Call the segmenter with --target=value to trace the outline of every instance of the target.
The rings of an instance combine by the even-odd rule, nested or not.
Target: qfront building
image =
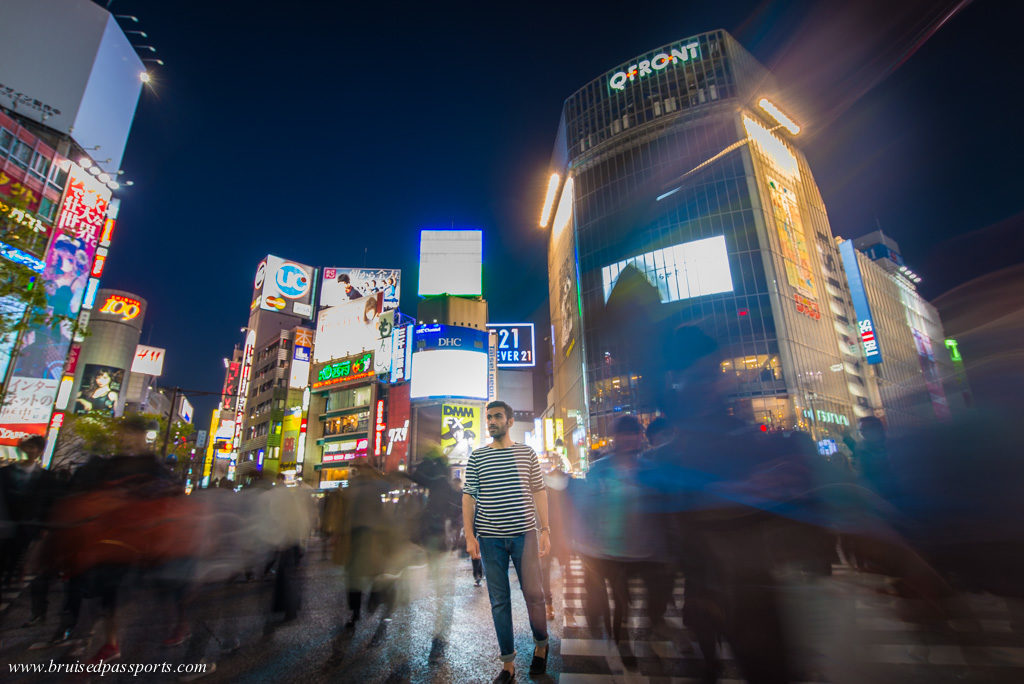
[[[771,75],[725,31],[712,31],[651,50],[610,69],[567,98],[559,125],[540,227],[550,229],[548,261],[551,321],[553,328],[553,386],[549,402],[555,418],[563,420],[568,456],[575,463],[585,457],[586,446],[603,443],[615,418],[627,411],[650,419],[657,409],[643,388],[653,380],[636,339],[689,326],[710,338],[736,415],[771,429],[802,429],[826,443],[855,428],[858,418],[873,414],[879,403],[823,201],[806,160],[796,143],[800,129],[784,112]],[[655,321],[626,335],[604,313],[619,284],[643,278],[656,290]],[[692,351],[679,347],[660,360],[672,367],[685,367],[685,360],[670,357]]]

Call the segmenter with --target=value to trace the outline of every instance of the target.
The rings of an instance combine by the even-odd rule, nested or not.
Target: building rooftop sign
[[[627,86],[641,79],[659,72],[670,66],[676,66],[687,61],[700,58],[700,46],[696,39],[688,39],[675,46],[647,58],[639,60],[634,64],[630,65],[623,71],[616,71],[609,77],[608,84],[610,89],[623,92]]]

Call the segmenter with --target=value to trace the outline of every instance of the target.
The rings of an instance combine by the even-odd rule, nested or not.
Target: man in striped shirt
[[[463,513],[467,550],[473,559],[482,557],[503,669],[495,679],[495,684],[511,683],[515,676],[515,653],[508,568],[510,559],[515,567],[527,606],[535,644],[534,656],[530,668],[530,675],[543,674],[546,669],[548,637],[539,558],[549,553],[550,545],[546,491],[537,455],[529,446],[512,442],[508,432],[513,423],[513,410],[506,402],[494,401],[487,405],[486,414],[488,431],[493,440],[491,444],[474,451],[468,461],[463,492]]]

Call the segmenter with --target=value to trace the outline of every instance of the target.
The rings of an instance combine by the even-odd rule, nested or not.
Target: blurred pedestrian
[[[472,557],[482,557],[503,670],[494,680],[495,684],[511,682],[515,677],[515,651],[508,569],[510,560],[515,568],[526,603],[535,646],[530,675],[542,674],[547,670],[548,636],[539,559],[550,551],[550,532],[546,491],[537,455],[529,446],[513,442],[508,434],[513,422],[513,409],[504,401],[491,401],[486,408],[486,420],[492,443],[473,452],[468,461],[463,492],[463,521],[466,532],[467,549]]]
[[[460,514],[461,502],[448,477],[449,472],[447,459],[437,450],[432,450],[410,474],[412,481],[427,490],[426,504],[419,516],[416,541],[426,552],[429,572],[435,595],[434,613],[435,617],[430,657],[434,661],[441,656],[446,644],[446,638],[452,615],[454,591],[452,581],[454,577],[445,566],[449,548],[448,532],[453,526],[453,522]]]
[[[45,439],[39,436],[31,436],[21,440],[17,446],[25,458],[0,469],[0,488],[11,523],[10,534],[0,549],[0,584],[7,586],[21,578],[27,553],[31,544],[40,537],[56,494],[57,482],[53,472],[42,468],[40,461],[46,445]],[[39,606],[34,606],[33,614],[28,624],[36,624],[44,617],[36,612]]]
[[[592,630],[603,623],[618,648],[627,667],[636,665],[624,628],[629,608],[629,580],[640,578],[648,591],[648,607],[652,623],[659,624],[663,617],[665,598],[657,594],[665,587],[654,580],[659,573],[654,532],[646,519],[644,506],[645,496],[639,481],[640,457],[644,444],[643,427],[636,417],[628,415],[619,418],[613,428],[613,444],[606,457],[591,465],[586,480],[573,484],[572,496],[579,520],[576,542],[586,573],[585,611]],[[609,609],[605,582],[610,586],[614,605]]]
[[[568,481],[568,477],[558,464],[545,477],[548,502],[551,545],[551,552],[541,558],[542,573],[546,607],[547,620],[555,619],[554,596],[551,580],[553,561],[558,560],[563,579],[567,576],[569,565],[569,546],[567,524],[567,517],[564,511],[566,503],[564,494]]]

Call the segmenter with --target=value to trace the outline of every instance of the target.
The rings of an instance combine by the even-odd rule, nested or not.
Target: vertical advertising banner
[[[876,334],[870,307],[868,301],[855,249],[852,240],[847,240],[839,244],[839,249],[851,295],[858,326],[857,331],[861,338],[863,351],[867,362],[871,364],[877,364],[882,362],[882,356]]]
[[[790,189],[783,186],[776,180],[769,177],[768,182],[770,198],[788,281],[791,286],[809,297],[816,297],[813,274],[803,225],[800,216],[796,194]]]
[[[313,331],[305,328],[295,328],[292,353],[292,360],[289,379],[289,388],[298,389],[306,387],[309,383],[309,375],[311,359],[311,351],[313,344]]]
[[[388,428],[386,433],[385,466],[385,472],[393,472],[399,470],[402,465],[408,463],[408,446],[411,409],[409,388],[409,384],[405,383],[390,388],[388,395]]]
[[[93,364],[87,364],[84,369],[80,391],[75,400],[74,410],[76,414],[95,412],[110,416],[114,414],[124,377],[124,370],[112,367]]]
[[[481,412],[480,407],[462,404],[452,404],[444,403],[442,407],[441,416],[442,420],[440,440],[443,453],[448,459],[450,464],[465,464],[473,450],[480,446],[480,437],[482,433],[480,420]]]
[[[394,309],[398,307],[400,297],[401,269],[333,268],[324,268],[319,307],[337,306],[356,299],[377,295],[381,302],[381,310],[385,311]]]

